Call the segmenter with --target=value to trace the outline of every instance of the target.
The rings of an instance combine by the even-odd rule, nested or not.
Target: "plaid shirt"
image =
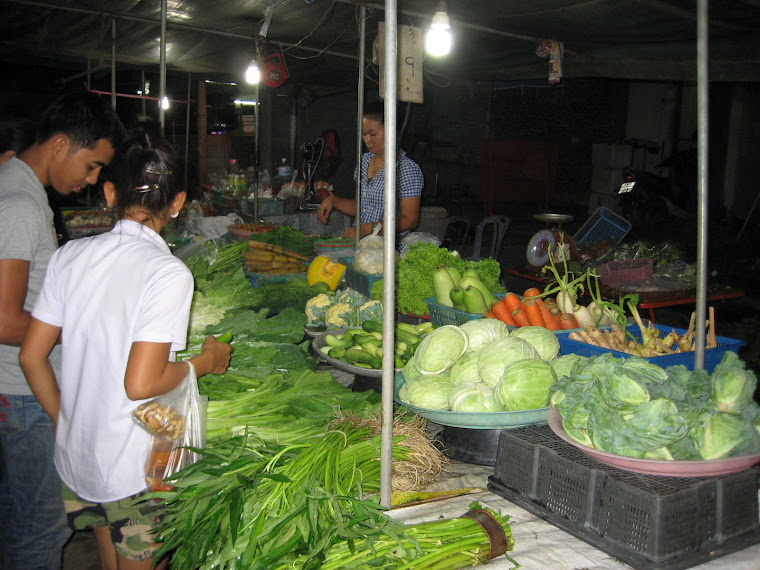
[[[361,223],[374,223],[382,221],[384,209],[384,168],[381,168],[372,180],[368,181],[367,176],[368,166],[374,154],[370,153],[363,153],[361,164]],[[397,201],[403,198],[421,197],[424,181],[422,172],[418,165],[401,150],[397,159]],[[354,181],[357,175],[356,169],[354,175]],[[397,216],[401,209],[397,208]]]

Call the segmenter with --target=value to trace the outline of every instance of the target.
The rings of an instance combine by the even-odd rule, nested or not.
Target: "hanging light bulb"
[[[433,17],[430,28],[426,36],[426,50],[430,55],[437,56],[442,56],[450,53],[452,39],[450,29],[450,21],[446,9],[446,4],[442,2]]]
[[[249,65],[245,73],[245,79],[247,83],[251,84],[255,84],[259,82],[260,78],[260,70],[256,61],[252,60]]]
[[[170,104],[169,99],[167,96],[164,96],[161,101],[161,105],[162,109],[166,110],[170,108]]]

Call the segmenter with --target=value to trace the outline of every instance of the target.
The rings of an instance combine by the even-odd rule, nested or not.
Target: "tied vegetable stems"
[[[583,294],[584,290],[583,284],[587,277],[588,271],[571,280],[571,274],[568,269],[566,256],[563,251],[562,256],[564,275],[560,276],[554,261],[554,257],[550,247],[549,252],[549,257],[550,265],[542,267],[542,272],[550,271],[554,277],[556,285],[548,284],[541,296],[548,296],[557,293],[557,307],[564,313],[572,313],[577,306],[576,300],[579,294]]]
[[[626,306],[635,307],[638,303],[639,295],[632,293],[620,297],[617,302],[607,301],[602,298],[599,282],[599,276],[594,269],[587,272],[587,277],[588,293],[592,300],[592,302],[598,311],[594,311],[597,324],[599,326],[601,319],[606,315],[625,332],[627,324]]]

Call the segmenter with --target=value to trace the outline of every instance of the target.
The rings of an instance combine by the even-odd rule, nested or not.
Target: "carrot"
[[[559,330],[559,323],[555,321],[551,314],[550,308],[545,304],[542,298],[538,297],[534,299],[539,308],[544,321],[544,325],[547,329],[552,330]]]
[[[491,306],[491,311],[495,316],[497,318],[506,324],[510,326],[517,326],[517,325],[512,317],[511,311],[507,307],[506,303],[502,300],[499,300]]]
[[[541,293],[539,289],[535,287],[531,287],[531,288],[526,289],[523,294],[524,299],[525,298],[532,297],[540,297]]]
[[[496,319],[497,318],[493,311],[491,310],[489,310],[484,313],[484,318],[492,318]]]
[[[515,322],[518,327],[526,326],[530,326],[530,322],[525,311],[523,307],[519,307],[512,311],[512,316]]]
[[[528,299],[523,299],[522,304],[529,322],[531,326],[541,326],[546,327],[539,307],[535,299],[529,297]]]
[[[579,328],[578,323],[573,314],[569,313],[562,313],[560,320],[560,328],[564,330],[569,329]]]
[[[504,297],[504,301],[506,305],[510,312],[512,312],[520,307],[520,299],[518,295],[512,292],[507,292]]]

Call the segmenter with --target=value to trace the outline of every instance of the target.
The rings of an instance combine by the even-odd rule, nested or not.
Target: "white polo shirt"
[[[56,437],[55,463],[62,480],[82,498],[95,502],[111,502],[145,490],[145,465],[152,437],[131,418],[131,411],[146,400],[129,400],[124,385],[125,370],[132,343],[136,341],[171,343],[171,353],[185,348],[193,283],[192,273],[179,259],[173,256],[164,240],[152,230],[136,222],[120,220],[111,231],[94,237],[70,241],[53,255],[33,315],[37,319],[62,328],[61,406]]]

